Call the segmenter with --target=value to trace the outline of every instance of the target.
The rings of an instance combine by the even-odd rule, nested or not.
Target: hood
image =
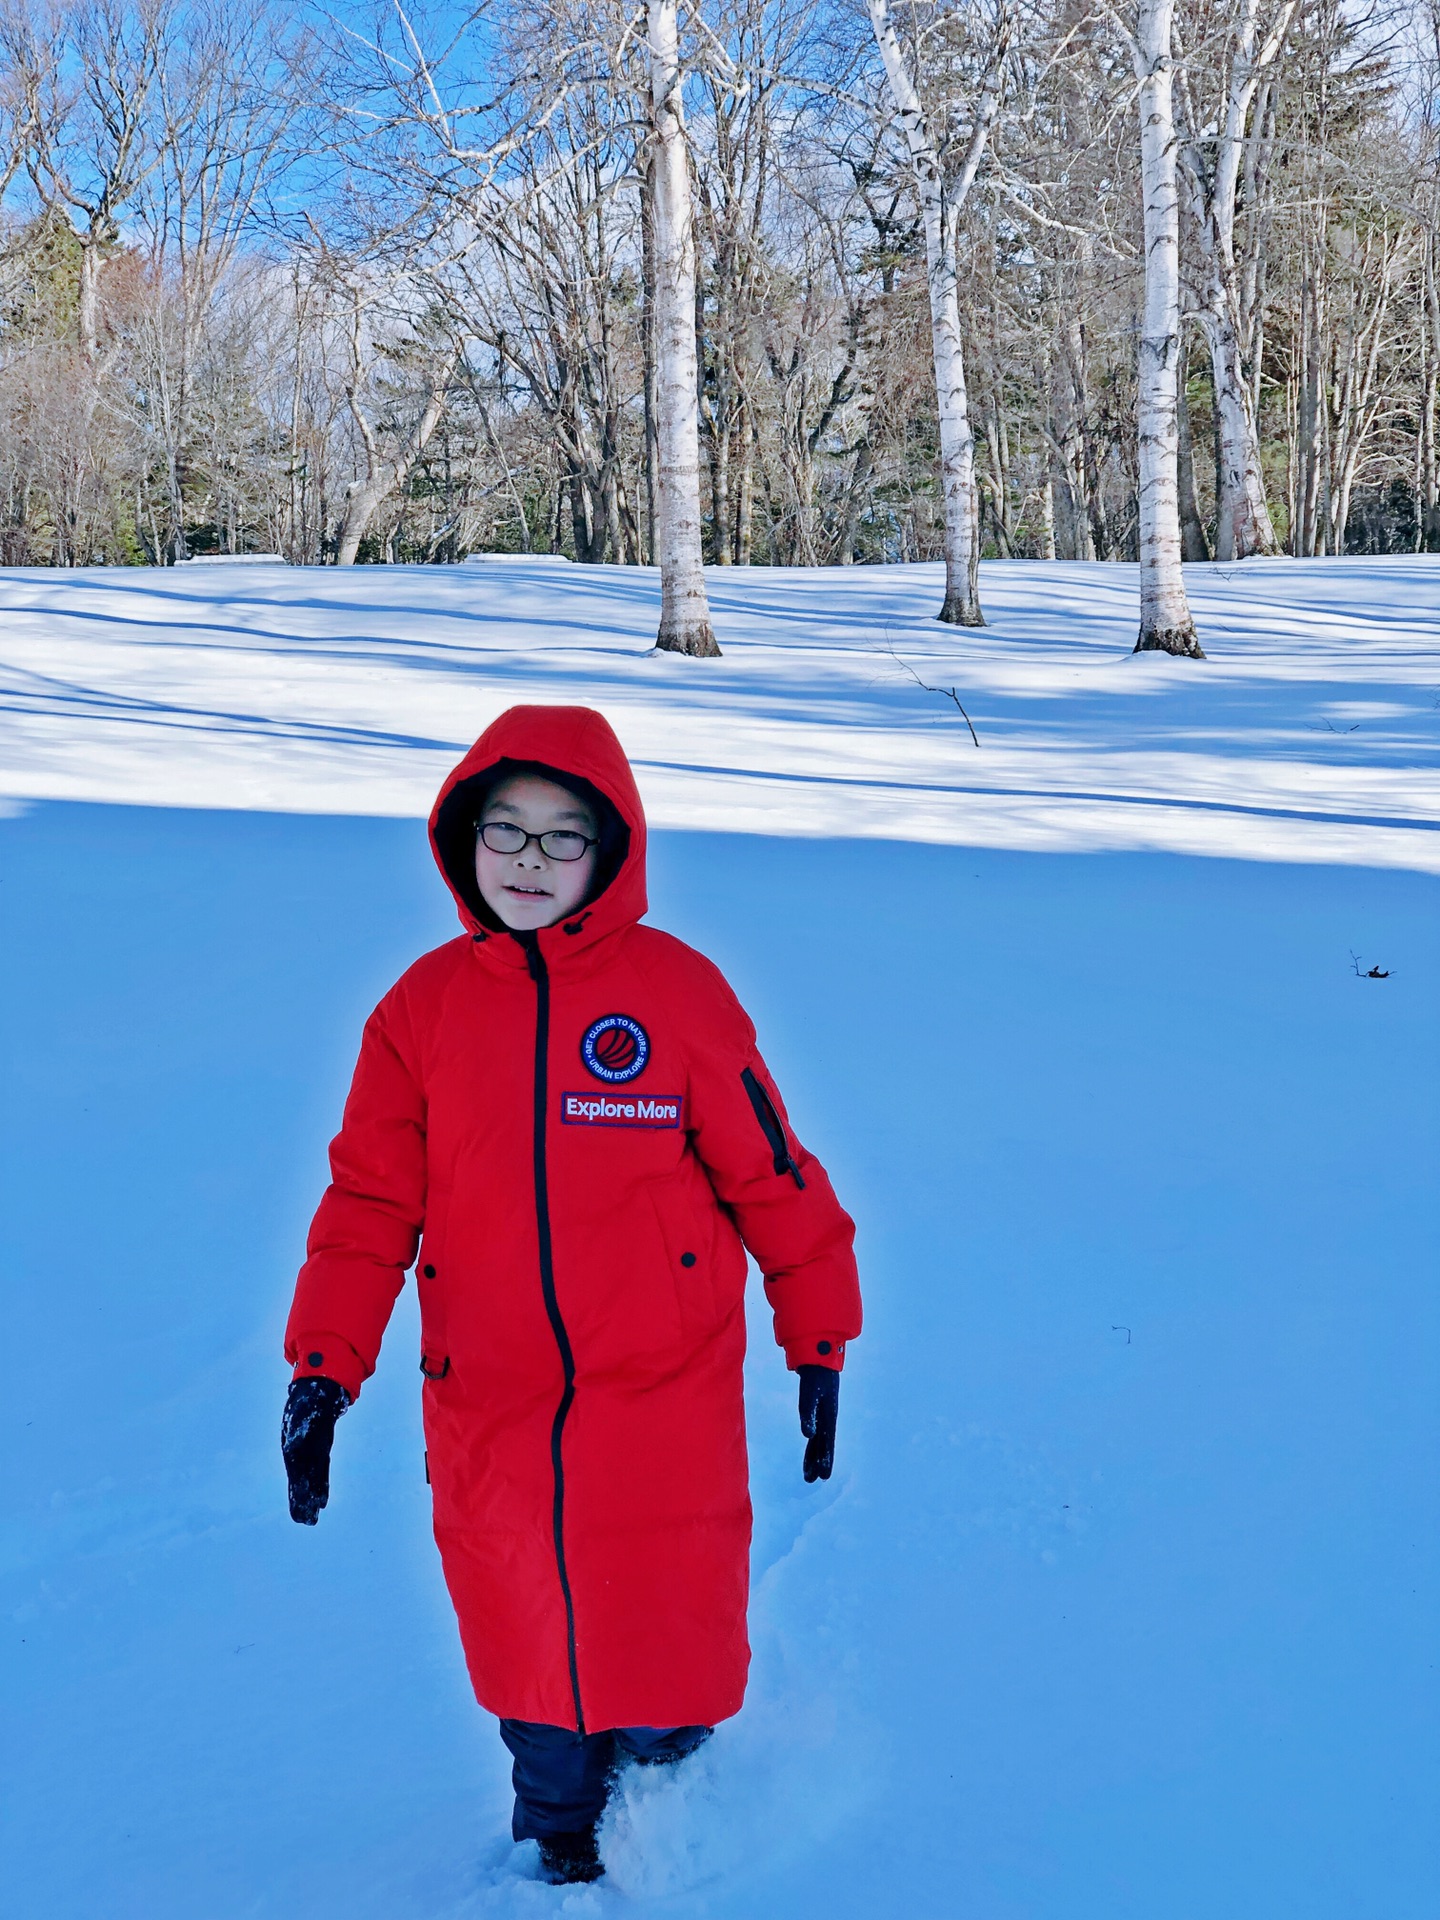
[[[648,908],[645,880],[646,828],[642,805],[630,765],[615,733],[601,713],[585,707],[522,705],[510,708],[488,727],[443,783],[428,823],[432,850],[467,931],[483,940],[499,931],[497,922],[480,901],[473,877],[474,821],[489,787],[511,770],[550,771],[594,789],[615,810],[621,828],[612,855],[613,873],[596,898],[563,924],[567,948],[575,950],[638,920]],[[542,938],[547,948],[563,928],[543,929]]]

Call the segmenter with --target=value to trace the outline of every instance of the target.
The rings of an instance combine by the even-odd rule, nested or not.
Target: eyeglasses
[[[521,854],[533,840],[547,857],[558,862],[572,862],[583,858],[589,848],[598,844],[598,840],[573,830],[555,829],[536,834],[526,833],[517,823],[493,821],[480,825],[478,832],[480,840],[490,851],[504,855]]]

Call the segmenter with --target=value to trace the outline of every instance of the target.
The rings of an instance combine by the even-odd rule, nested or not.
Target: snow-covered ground
[[[649,577],[551,566],[311,574],[266,568],[0,576],[0,768],[17,810],[0,824],[3,1260],[0,1908],[8,1920],[467,1920],[639,1913],[725,1920],[1431,1920],[1440,1873],[1435,1665],[1440,1103],[1440,565],[1385,560],[1196,571],[1207,665],[1129,659],[1135,581],[1124,568],[989,567],[984,634],[936,628],[932,570],[713,576],[723,661],[655,659]],[[805,1488],[790,1380],[757,1318],[749,1406],[757,1511],[751,1700],[698,1757],[617,1804],[602,1887],[548,1890],[509,1842],[504,1750],[470,1698],[428,1528],[408,1296],[363,1401],[338,1430],[335,1498],[313,1533],[288,1522],[278,1456],[279,1328],[364,1012],[407,960],[454,925],[416,822],[442,769],[495,710],[517,698],[594,700],[617,722],[656,814],[651,917],[715,955],[750,1005],[798,1122],[858,1219],[869,1321],[845,1374],[836,1480]],[[978,751],[951,702],[917,689],[897,660],[959,693],[981,736]]]
[[[895,838],[1052,851],[1124,847],[1290,860],[1348,860],[1440,871],[1440,660],[1440,556],[1406,560],[1286,562],[1191,570],[1194,610],[1211,657],[1203,674],[1161,656],[1131,654],[1138,602],[1134,567],[1011,563],[982,570],[988,629],[960,633],[931,619],[942,593],[938,568],[715,571],[711,589],[724,660],[700,663],[653,653],[659,582],[650,570],[575,567],[542,561],[436,569],[311,570],[203,564],[170,571],[0,572],[0,794],[382,815],[422,814],[455,754],[514,698],[581,699],[608,712],[634,757],[651,815],[660,826]],[[955,691],[976,726],[978,750],[954,702],[916,680]]]

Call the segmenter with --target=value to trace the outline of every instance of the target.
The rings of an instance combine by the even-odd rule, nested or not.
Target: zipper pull
[[[538,984],[545,972],[544,959],[539,947],[538,934],[535,930],[512,930],[512,935],[522,947],[526,956],[527,969],[532,980]]]

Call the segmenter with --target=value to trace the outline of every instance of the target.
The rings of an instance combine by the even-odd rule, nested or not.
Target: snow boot
[[[595,1827],[591,1826],[578,1832],[549,1835],[538,1839],[541,1878],[552,1885],[591,1882],[603,1876],[605,1870],[599,1855]]]
[[[672,1767],[687,1758],[713,1736],[714,1728],[679,1729],[675,1732],[683,1737],[683,1744],[661,1747],[650,1752],[629,1750],[624,1755],[624,1763],[647,1767]]]

